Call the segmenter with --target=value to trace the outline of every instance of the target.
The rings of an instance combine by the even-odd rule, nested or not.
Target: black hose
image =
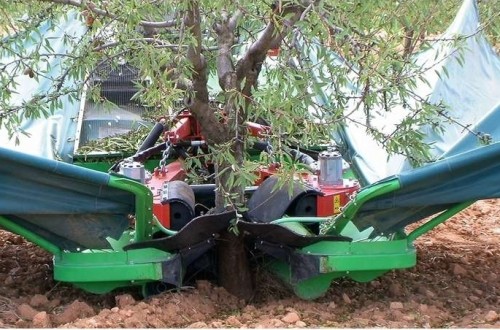
[[[156,142],[163,132],[164,128],[164,125],[161,121],[156,123],[148,135],[144,140],[139,148],[136,153],[137,154],[141,153],[140,152],[150,148],[154,146]]]
[[[314,158],[300,151],[295,149],[291,149],[289,152],[292,156],[294,159],[303,164],[310,166],[315,162]]]
[[[137,161],[143,163],[151,157],[151,156],[162,153],[166,148],[166,143],[162,143],[156,146],[152,147],[151,147],[142,151],[138,152],[131,158],[135,161]]]

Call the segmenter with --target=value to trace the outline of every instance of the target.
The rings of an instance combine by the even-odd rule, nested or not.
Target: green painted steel
[[[322,274],[313,278],[299,282],[293,285],[293,290],[295,294],[299,297],[303,299],[309,300],[318,298],[326,292],[329,288],[333,280],[339,277],[338,274],[332,273]]]
[[[294,222],[285,222],[287,223],[282,223],[281,226],[282,226],[297,234],[304,236],[308,236],[312,235],[312,233],[300,223]]]
[[[443,212],[434,218],[425,223],[419,227],[418,227],[408,234],[408,239],[411,243],[417,238],[424,234],[433,229],[438,225],[444,222],[454,215],[458,213],[471,205],[474,201],[462,203],[454,206]]]
[[[158,281],[162,279],[162,263],[171,259],[174,255],[160,250],[148,248],[122,252],[107,250],[86,251],[77,253],[63,252],[54,258],[54,276],[55,280],[66,282],[71,282],[77,286],[94,293],[104,293],[119,287],[138,285],[153,281]]]
[[[142,184],[133,180],[118,176],[112,175],[108,184],[109,186],[131,192],[135,195],[136,202],[135,205],[135,242],[152,238],[153,218],[152,208],[153,202],[153,195],[149,188]]]
[[[109,169],[116,162],[126,157],[119,157],[115,155],[108,156],[107,154],[103,154],[103,155],[91,157],[87,155],[88,159],[83,156],[79,156],[73,163],[73,165],[90,169],[96,170],[96,171],[108,173]],[[154,168],[158,166],[159,160],[155,159],[153,160],[149,160],[144,163],[145,168],[150,171],[154,171]]]
[[[393,269],[401,269],[416,266],[416,251],[413,245],[406,239],[390,241],[371,241],[349,242],[338,242],[324,241],[316,243],[296,251],[309,256],[315,256],[319,258],[319,267],[316,275],[304,280],[293,282],[292,277],[292,269],[290,264],[276,260],[270,263],[270,269],[293,288],[294,292],[302,299],[315,299],[324,294],[334,279],[342,277],[347,277],[359,282],[366,282],[374,279]]]
[[[157,218],[156,216],[153,216],[153,221],[155,226],[162,232],[168,235],[168,236],[172,236],[176,234],[179,231],[171,230],[163,226]]]
[[[346,205],[341,214],[334,218],[332,226],[324,230],[324,234],[339,234],[352,219],[364,203],[376,197],[398,190],[400,187],[400,182],[395,176],[393,179],[381,181],[371,186],[366,187],[357,193],[355,197]]]
[[[29,241],[39,246],[50,253],[54,255],[58,255],[62,252],[58,247],[42,237],[31,231],[23,227],[9,219],[8,219],[0,215],[0,227],[1,227],[9,231],[19,235],[23,237]]]
[[[332,217],[285,217],[270,222],[273,224],[282,224],[291,222],[302,223],[314,223],[330,221],[332,220]]]

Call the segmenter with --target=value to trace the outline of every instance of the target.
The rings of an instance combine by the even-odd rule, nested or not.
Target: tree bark
[[[233,171],[244,167],[244,149],[247,129],[245,125],[248,114],[247,109],[251,102],[251,90],[255,87],[260,70],[270,48],[279,46],[285,35],[299,18],[306,7],[288,4],[274,11],[272,15],[281,16],[281,20],[271,19],[263,33],[250,47],[248,51],[235,66],[231,52],[235,38],[234,32],[241,12],[237,11],[230,16],[226,13],[214,27],[217,33],[218,46],[217,71],[219,83],[225,94],[224,114],[228,118],[223,121],[211,112],[208,106],[207,70],[201,47],[202,41],[200,25],[200,13],[197,1],[192,1],[183,21],[197,42],[188,47],[187,56],[193,65],[194,73],[192,78],[194,95],[191,110],[202,126],[203,133],[208,142],[217,148],[228,144],[236,163],[232,164],[226,160],[220,160],[215,164],[217,189],[215,202],[216,212],[222,212],[228,209],[237,209],[244,201],[244,187],[231,184],[229,178]],[[219,283],[231,294],[248,301],[253,295],[253,286],[248,258],[242,235],[227,231],[222,234],[218,249],[218,271]],[[239,102],[243,96],[245,102]],[[292,13],[291,17],[282,18]],[[278,20],[280,26],[276,27]],[[241,86],[243,79],[245,84]]]

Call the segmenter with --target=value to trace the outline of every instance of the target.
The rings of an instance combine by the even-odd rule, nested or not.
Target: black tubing
[[[139,148],[136,154],[140,152],[150,148],[153,147],[160,136],[163,133],[164,127],[163,123],[159,122],[157,122],[152,129]]]
[[[315,161],[312,157],[300,151],[295,149],[291,149],[289,152],[297,161],[306,165],[311,166]]]

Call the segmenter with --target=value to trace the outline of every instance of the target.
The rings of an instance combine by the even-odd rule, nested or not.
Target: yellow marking
[[[340,199],[340,195],[338,194],[336,195],[334,195],[333,198],[334,214],[340,213],[341,204]]]

